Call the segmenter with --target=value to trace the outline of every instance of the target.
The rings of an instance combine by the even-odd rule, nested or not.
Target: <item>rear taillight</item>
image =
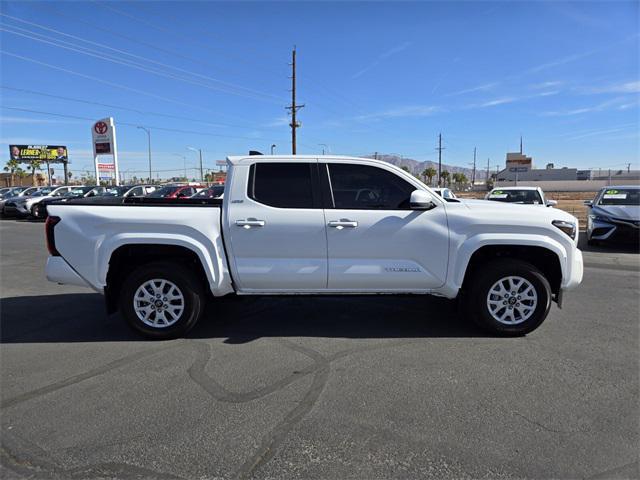
[[[60,222],[60,217],[54,216],[49,216],[46,220],[45,225],[45,229],[46,243],[49,254],[53,256],[60,256],[60,254],[57,250],[55,245],[54,228],[56,224]]]

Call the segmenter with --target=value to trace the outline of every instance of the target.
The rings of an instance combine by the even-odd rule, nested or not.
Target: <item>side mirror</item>
[[[584,205],[588,207],[592,207],[593,205],[593,201],[591,200],[585,200],[584,203]]]
[[[410,200],[410,208],[414,210],[429,210],[436,207],[436,204],[433,200],[432,196],[428,192],[421,190],[415,190],[411,193]]]
[[[549,207],[553,207],[557,206],[558,202],[555,200],[547,200],[546,202],[546,206]]]

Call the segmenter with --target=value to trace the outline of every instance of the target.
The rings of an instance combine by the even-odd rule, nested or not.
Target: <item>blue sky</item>
[[[436,159],[436,136],[442,131],[445,163],[468,167],[476,146],[479,164],[503,165],[506,151],[516,151],[523,134],[525,151],[540,168],[549,161],[559,166],[624,168],[628,162],[639,169],[639,2],[365,2],[92,2],[2,2],[1,50],[2,96],[0,148],[6,161],[9,143],[68,144],[73,171],[91,169],[90,120],[113,115],[117,124],[121,171],[144,173],[146,167],[146,134],[135,125],[151,127],[154,168],[182,172],[184,154],[188,168],[196,166],[196,155],[185,147],[203,148],[206,168],[229,154],[242,154],[253,148],[266,152],[274,142],[277,152],[290,152],[290,136],[285,106],[289,100],[289,63],[292,45],[298,45],[298,100],[307,106],[300,111],[299,153],[319,153],[323,142],[335,154],[395,153],[420,160]],[[41,114],[35,111],[66,115],[74,118]]]

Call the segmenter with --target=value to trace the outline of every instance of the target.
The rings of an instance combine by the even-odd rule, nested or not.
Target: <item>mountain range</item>
[[[376,158],[379,160],[385,161],[394,165],[408,168],[409,172],[420,177],[423,181],[422,173],[425,169],[431,167],[438,171],[438,163],[431,161],[418,161],[410,158],[389,154],[377,154],[377,156],[371,155],[364,155],[364,157],[371,158]],[[442,171],[447,171],[451,174],[456,173],[462,173],[471,181],[473,173],[472,169],[450,165],[443,163],[442,166]],[[476,182],[486,180],[486,170],[476,166]]]

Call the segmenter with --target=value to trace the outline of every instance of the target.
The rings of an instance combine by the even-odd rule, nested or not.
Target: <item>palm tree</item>
[[[10,177],[11,185],[14,185],[14,181],[16,173],[19,177],[22,170],[22,169],[18,160],[14,159],[10,159],[4,168],[4,170],[10,173]]]
[[[31,170],[31,173],[33,182],[33,186],[37,186],[37,182],[36,178],[35,171],[40,169],[41,167],[41,161],[39,160],[32,160],[29,166]]]
[[[433,167],[429,167],[424,170],[423,170],[422,174],[425,178],[425,182],[428,178],[428,185],[431,185],[433,177],[437,174],[437,172]]]
[[[450,175],[450,174],[447,170],[443,170],[441,173],[441,177],[444,181],[442,186],[446,186],[448,182]]]

